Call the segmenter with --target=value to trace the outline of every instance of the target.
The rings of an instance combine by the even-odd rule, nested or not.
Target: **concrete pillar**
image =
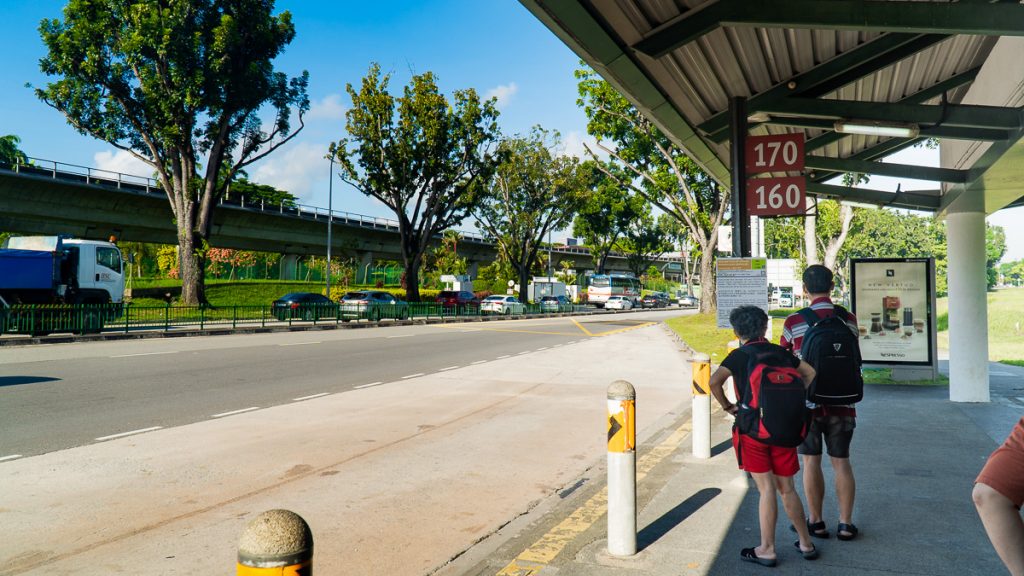
[[[467,273],[471,278],[476,279],[479,274],[480,261],[468,261]]]
[[[981,210],[966,210],[947,214],[949,312],[950,400],[956,402],[990,402],[988,359],[987,295],[985,236],[985,213]]]
[[[373,284],[372,277],[370,274],[374,259],[374,253],[370,251],[359,252],[359,259],[358,270],[356,274],[356,283]]]
[[[299,255],[289,254],[284,254],[281,259],[280,264],[280,280],[293,280],[297,279],[297,267],[299,259]]]

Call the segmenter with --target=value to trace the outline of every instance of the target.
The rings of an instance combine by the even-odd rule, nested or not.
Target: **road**
[[[318,573],[427,574],[579,478],[603,459],[603,393],[612,379],[629,378],[638,388],[638,428],[656,434],[659,419],[675,415],[688,390],[685,361],[657,321],[679,313],[659,311],[610,316],[356,330],[91,343],[0,350],[0,459],[0,531],[11,536],[0,542],[0,574],[193,573],[196,569],[223,571],[231,564],[237,535],[247,519],[266,509],[285,506],[308,518],[316,535]]]

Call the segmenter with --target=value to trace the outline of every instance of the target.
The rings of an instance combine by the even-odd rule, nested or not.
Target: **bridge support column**
[[[947,219],[949,316],[949,332],[950,400],[956,402],[990,402],[988,359],[987,286],[985,238],[986,230],[985,213],[981,208],[950,213]]]
[[[480,261],[470,261],[468,263],[467,274],[472,278],[477,278],[479,273]]]
[[[298,266],[299,256],[291,254],[284,254],[281,259],[280,264],[280,280],[297,280]]]

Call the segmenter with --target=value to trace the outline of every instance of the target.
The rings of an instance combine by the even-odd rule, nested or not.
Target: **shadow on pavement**
[[[658,540],[720,494],[722,490],[718,488],[703,488],[642,529],[637,535],[637,543],[638,551],[641,551]]]
[[[47,382],[57,381],[61,379],[57,378],[37,376],[0,376],[0,387]]]

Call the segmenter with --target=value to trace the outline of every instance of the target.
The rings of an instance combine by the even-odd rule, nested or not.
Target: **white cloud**
[[[272,154],[252,172],[250,180],[287,191],[304,201],[308,202],[314,191],[314,185],[328,176],[328,162],[325,158],[327,151],[327,145],[302,142],[288,145]]]
[[[142,177],[151,177],[154,172],[153,168],[144,162],[127,152],[122,150],[116,151],[105,151],[94,154],[94,161],[96,168],[112,172]]]
[[[485,95],[485,100],[492,98],[496,98],[497,100],[496,107],[500,110],[505,108],[512,98],[518,91],[518,85],[514,82],[504,85],[500,85],[489,90]]]
[[[345,114],[347,108],[342,102],[342,98],[340,94],[330,94],[321,100],[311,103],[310,110],[305,114],[305,119],[309,121],[320,120],[344,120]]]
[[[590,160],[592,156],[584,149],[584,143],[602,159],[607,159],[608,154],[596,146],[594,138],[588,135],[584,135],[577,131],[570,131],[564,138],[559,152],[564,155],[574,156],[582,160]]]

